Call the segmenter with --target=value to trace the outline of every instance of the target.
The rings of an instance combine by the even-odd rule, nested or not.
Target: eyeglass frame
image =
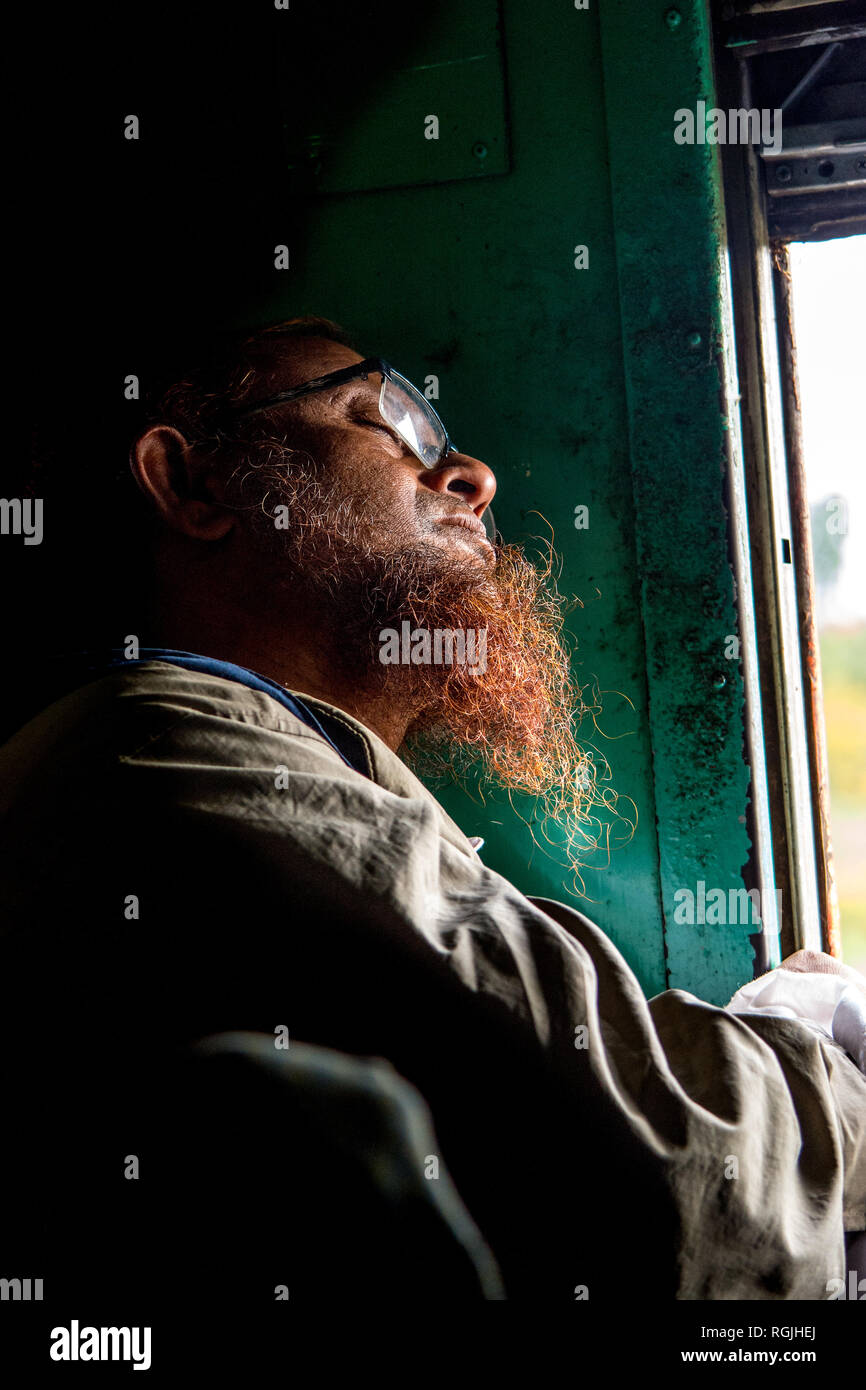
[[[339,385],[358,378],[366,378],[374,374],[381,374],[383,378],[382,389],[379,394],[378,408],[381,416],[381,401],[386,379],[393,381],[394,376],[398,377],[415,391],[440,427],[445,437],[445,444],[437,463],[427,464],[414,447],[382,416],[385,423],[396,432],[402,441],[428,471],[441,466],[443,460],[452,452],[459,452],[439,415],[413,384],[384,359],[377,357],[369,357],[356,364],[324,375],[260,401],[229,410],[235,418],[243,418],[304,397],[332,385]],[[485,511],[485,526],[489,533],[491,541],[501,540],[489,507]]]
[[[458,451],[439,415],[413,384],[384,359],[377,357],[369,357],[354,365],[335,371],[279,393],[272,397],[233,410],[232,414],[239,418],[245,417],[303,397],[333,385],[339,385],[360,377],[366,378],[374,374],[382,374],[383,380],[378,403],[381,416],[381,402],[386,380],[394,382],[395,377],[410,386],[424,403],[424,407],[438,424],[444,436],[445,443],[438,460],[432,464],[427,464],[409,441],[405,439],[391,422],[383,419],[398,434],[402,441],[428,470],[437,468],[450,453]]]

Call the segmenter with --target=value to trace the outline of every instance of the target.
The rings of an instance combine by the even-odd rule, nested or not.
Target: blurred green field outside
[[[866,623],[848,627],[827,627],[820,631],[820,644],[831,798],[831,836],[841,916],[843,955],[845,962],[866,973]]]

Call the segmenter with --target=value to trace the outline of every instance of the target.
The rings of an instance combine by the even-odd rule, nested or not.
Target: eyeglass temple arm
[[[368,358],[357,364],[311,380],[298,387],[287,390],[265,400],[246,407],[242,407],[233,413],[238,417],[250,415],[289,401],[300,398],[328,385],[337,385],[357,377],[366,377],[378,370],[384,375],[391,373],[387,363],[378,358]]]

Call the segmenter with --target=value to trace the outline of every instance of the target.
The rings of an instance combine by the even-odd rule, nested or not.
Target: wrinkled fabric
[[[399,759],[368,728],[320,701],[306,702],[346,724],[366,746],[372,776],[356,774],[323,740],[262,691],[156,662],[94,682],[40,714],[3,748],[4,951],[19,990],[34,962],[51,960],[76,990],[75,1028],[85,1029],[94,1010],[139,1053],[217,1031],[287,1025],[293,1037],[353,1054],[384,1057],[426,1097],[450,1173],[502,1270],[507,1296],[560,1295],[620,1300],[634,1275],[626,1256],[640,1233],[640,1276],[648,1296],[706,1299],[826,1299],[829,1281],[844,1276],[844,1232],[866,1228],[866,1081],[840,1045],[794,1018],[732,1014],[675,989],[646,1001],[635,976],[610,940],[582,914],[560,903],[530,900],[481,861],[468,839]],[[127,917],[130,894],[138,900],[138,917]]]
[[[838,1042],[857,1065],[860,1071],[866,1073],[866,982],[860,984],[841,974],[798,972],[781,969],[762,976],[739,989],[725,1007],[728,1011],[742,1015],[761,1013],[782,1017],[797,1018],[810,1024]]]

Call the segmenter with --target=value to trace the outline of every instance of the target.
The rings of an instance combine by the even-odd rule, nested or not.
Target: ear
[[[207,470],[197,463],[192,450],[180,432],[170,426],[160,425],[150,429],[137,440],[130,457],[130,465],[138,486],[151,501],[167,526],[193,538],[203,540],[217,540],[228,534],[236,522],[233,513],[207,494]]]

